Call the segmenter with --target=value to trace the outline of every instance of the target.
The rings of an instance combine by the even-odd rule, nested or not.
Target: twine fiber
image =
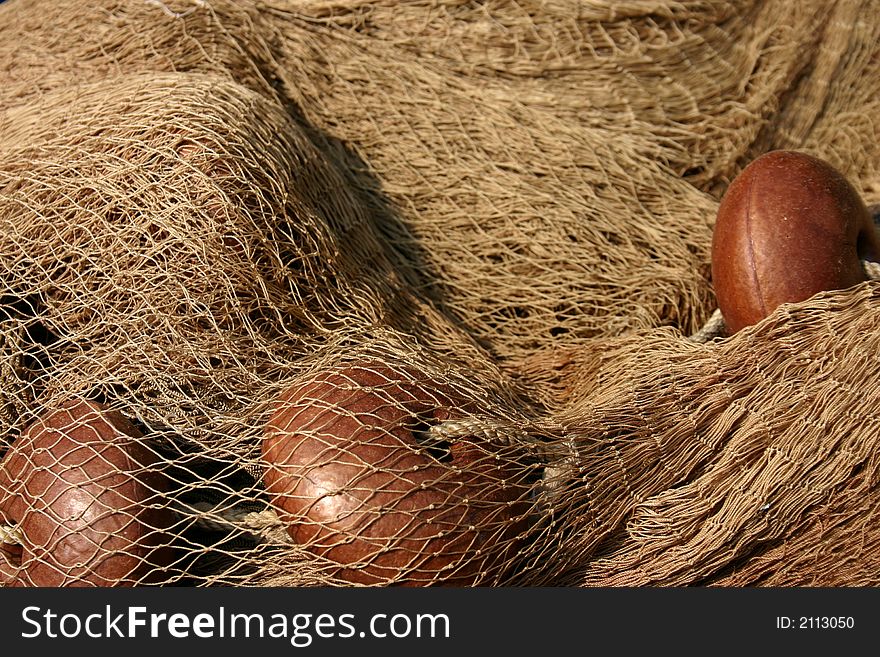
[[[464,402],[465,416],[433,433],[452,444],[468,431],[484,436],[494,459],[524,472],[529,520],[517,518],[516,549],[499,545],[500,567],[482,570],[476,583],[515,586],[870,586],[879,585],[880,285],[875,280],[782,307],[754,328],[704,341],[691,340],[716,310],[710,277],[711,229],[720,196],[745,163],[769,149],[810,151],[841,170],[869,204],[880,202],[880,33],[878,0],[549,2],[209,0],[7,0],[0,7],[0,444],[5,452],[37,417],[72,397],[99,400],[133,420],[165,466],[167,504],[180,520],[168,540],[176,555],[159,584],[270,586],[348,585],[332,561],[293,541],[266,491],[261,447],[267,422],[283,392],[341,364],[361,359],[390,363],[389,391],[397,374],[414,368]],[[28,538],[6,522],[2,557],[11,561]],[[378,415],[356,416],[366,430],[379,431]],[[498,519],[484,531],[514,541]]]

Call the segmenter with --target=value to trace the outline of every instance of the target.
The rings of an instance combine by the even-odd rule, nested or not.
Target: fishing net
[[[6,586],[153,585],[832,586],[879,584],[880,289],[875,279],[777,308],[767,319],[727,337],[712,292],[710,249],[718,200],[745,164],[770,149],[799,149],[837,166],[869,204],[880,202],[880,30],[877,1],[581,2],[114,0],[11,0],[0,4],[0,300],[0,577]]]

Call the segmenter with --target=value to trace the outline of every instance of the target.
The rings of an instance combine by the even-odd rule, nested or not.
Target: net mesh
[[[5,586],[622,585],[877,585],[880,307],[876,280],[779,307],[764,321],[727,338],[705,328],[718,319],[709,271],[712,230],[720,196],[749,160],[773,148],[804,149],[840,169],[869,204],[880,202],[880,30],[877,1],[581,2],[114,0],[8,0],[0,9],[0,225],[0,577]]]

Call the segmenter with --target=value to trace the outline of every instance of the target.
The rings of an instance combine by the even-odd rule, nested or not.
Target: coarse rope
[[[23,537],[19,528],[14,525],[0,525],[0,543],[10,545],[23,545]]]

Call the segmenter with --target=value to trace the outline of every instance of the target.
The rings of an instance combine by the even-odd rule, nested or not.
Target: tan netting
[[[876,280],[781,307],[762,323],[725,338],[719,329],[709,266],[712,229],[721,194],[755,156],[776,148],[803,149],[839,167],[869,204],[880,202],[880,9],[879,1],[579,2],[116,0],[9,0],[0,5],[0,294],[0,572],[2,585],[555,585],[872,586],[880,584],[880,284]]]

